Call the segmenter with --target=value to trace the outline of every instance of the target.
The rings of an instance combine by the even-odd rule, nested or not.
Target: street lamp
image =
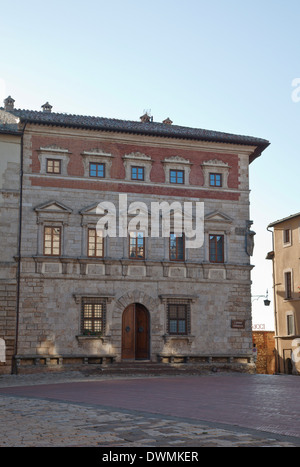
[[[252,299],[252,302],[256,300],[259,300],[260,298],[264,298],[264,305],[266,306],[270,306],[270,302],[271,303],[269,299],[268,298],[268,290],[266,291],[266,295],[256,295],[252,297],[256,297]]]

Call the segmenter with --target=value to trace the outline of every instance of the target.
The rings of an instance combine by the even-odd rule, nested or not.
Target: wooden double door
[[[140,360],[149,359],[150,339],[149,312],[143,305],[136,303],[130,305],[124,310],[122,318],[122,360]]]

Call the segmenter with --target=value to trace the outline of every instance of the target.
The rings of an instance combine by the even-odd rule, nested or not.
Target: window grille
[[[82,298],[81,323],[81,333],[84,335],[91,335],[100,336],[105,333],[106,317],[106,301],[102,299],[96,298]]]

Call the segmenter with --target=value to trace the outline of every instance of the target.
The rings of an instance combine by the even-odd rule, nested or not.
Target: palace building
[[[272,259],[273,267],[274,310],[275,332],[275,370],[277,373],[296,374],[300,375],[300,265],[300,213],[297,213],[273,222],[269,224],[268,229],[272,229],[273,245],[273,250],[267,254],[267,259]]]
[[[264,139],[174,125],[169,118],[158,124],[145,113],[138,122],[95,117],[55,113],[47,102],[40,111],[15,109],[13,98],[8,97],[0,111],[1,249],[0,278],[0,338],[5,348],[5,358],[0,359],[0,372],[46,371],[61,368],[78,368],[91,364],[99,365],[129,362],[195,363],[200,366],[220,366],[253,372],[251,305],[251,261],[254,234],[249,217],[249,166],[270,144]],[[201,209],[201,245],[187,248],[189,241],[185,232],[178,232],[176,221],[186,206],[193,206],[189,219],[195,227],[197,202]],[[160,207],[173,206],[169,213],[169,236],[151,234],[153,205]],[[165,221],[160,210],[158,219]],[[115,232],[107,229],[116,224]]]

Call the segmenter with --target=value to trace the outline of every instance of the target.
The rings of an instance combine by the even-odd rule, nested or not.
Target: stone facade
[[[0,232],[1,244],[0,267],[0,373],[10,373],[15,352],[16,319],[17,297],[17,279],[18,269],[16,259],[18,248],[19,216],[20,192],[20,159],[21,137],[16,127],[14,125],[14,131],[10,132],[3,128],[0,123]],[[13,116],[9,116],[4,120],[9,122],[8,126],[16,124],[16,120]],[[0,120],[3,115],[0,110]]]
[[[250,230],[248,168],[260,143],[235,144],[225,140],[216,142],[173,135],[169,137],[151,133],[153,122],[142,123],[143,132],[111,131],[79,125],[53,125],[51,120],[32,123],[27,115],[23,139],[22,234],[20,262],[18,324],[16,364],[19,372],[33,367],[50,369],[92,363],[119,362],[125,359],[125,342],[131,334],[131,358],[167,362],[191,361],[229,367],[242,366],[246,372],[253,370],[252,353],[251,291],[251,255],[253,234]],[[151,237],[151,203],[204,203],[204,244],[199,248],[185,250],[185,256],[170,260],[170,238]],[[104,238],[103,255],[91,258],[88,253],[89,231],[96,228],[101,215],[97,209],[98,203],[112,203],[119,213],[120,194],[127,196],[127,208],[134,207],[133,202],[143,202],[146,207],[143,258],[129,256],[129,235]],[[45,254],[45,228],[59,236],[59,254]],[[212,262],[210,254],[210,235],[223,239],[222,257]],[[105,176],[93,177],[89,171],[90,163],[105,166]],[[88,311],[100,328],[95,332],[85,332]],[[143,180],[131,179],[131,167],[143,167]],[[59,161],[59,174],[47,171],[48,159]],[[221,175],[222,186],[212,186],[208,180],[211,173]],[[171,170],[183,173],[183,183],[173,183],[170,174]],[[134,221],[136,215],[128,210],[128,223]],[[134,317],[128,326],[130,312]],[[94,319],[98,312],[101,319]]]

